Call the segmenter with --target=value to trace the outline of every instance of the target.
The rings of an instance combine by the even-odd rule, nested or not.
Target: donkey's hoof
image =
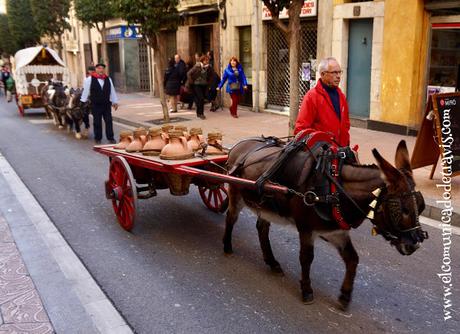
[[[312,292],[302,292],[302,300],[304,304],[309,305],[314,303],[314,297]]]
[[[278,276],[284,276],[284,272],[279,264],[274,265],[270,266],[270,268],[273,274],[277,275]]]
[[[80,140],[82,137],[83,136],[79,133],[76,133],[75,136],[76,139]]]
[[[233,253],[232,247],[224,246],[224,254],[227,255],[232,255]]]
[[[338,309],[342,311],[347,311],[351,300],[351,298],[349,295],[341,294],[338,300]]]

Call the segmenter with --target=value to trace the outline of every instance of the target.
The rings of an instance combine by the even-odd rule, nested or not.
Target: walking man
[[[81,102],[85,103],[90,97],[93,117],[94,137],[96,144],[100,144],[102,139],[102,119],[104,119],[106,136],[109,143],[116,143],[114,137],[112,119],[111,108],[113,107],[115,111],[118,109],[118,98],[112,81],[105,73],[105,64],[99,62],[95,67],[95,71],[85,79],[84,84],[83,93],[81,98]]]

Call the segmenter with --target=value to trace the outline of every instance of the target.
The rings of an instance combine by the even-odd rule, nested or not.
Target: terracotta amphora
[[[165,145],[160,154],[160,159],[171,160],[183,160],[188,159],[194,156],[193,151],[188,147],[187,141],[183,135],[182,131],[175,130],[171,130],[169,133],[169,144]]]
[[[188,144],[190,148],[194,151],[196,151],[202,148],[202,143],[204,143],[203,132],[201,128],[192,128],[190,131],[190,137],[188,141]]]
[[[183,136],[187,139],[185,140],[189,140],[190,135],[189,135],[187,127],[182,125],[177,125],[173,128],[176,130],[184,132],[183,133]]]
[[[133,140],[126,148],[126,152],[132,153],[134,152],[138,152],[142,150],[146,140],[146,132],[144,128],[139,128],[135,130],[134,129],[133,135],[134,139]]]
[[[125,150],[127,146],[131,143],[132,139],[132,131],[129,131],[125,130],[120,132],[120,139],[119,143],[114,146],[114,149]]]
[[[142,150],[143,155],[153,156],[158,155],[159,155],[161,151],[166,144],[166,140],[163,138],[162,133],[162,129],[160,128],[150,128],[149,131],[148,141],[147,142],[144,146]]]
[[[225,153],[222,146],[222,134],[219,132],[211,132],[213,133],[208,133],[207,143],[208,145],[206,149],[206,154],[211,155],[220,155],[225,154]]]
[[[162,136],[164,140],[165,140],[167,144],[169,140],[169,131],[174,129],[174,126],[169,124],[164,124],[162,127]]]

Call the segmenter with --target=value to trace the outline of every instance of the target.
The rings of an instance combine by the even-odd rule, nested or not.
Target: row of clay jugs
[[[201,128],[192,128],[190,131],[190,136],[188,140],[188,144],[192,151],[196,151],[202,148],[202,146],[201,146],[204,141],[203,136],[203,132]]]
[[[115,149],[125,150],[127,146],[131,143],[133,139],[133,135],[132,131],[126,130],[124,130],[120,132],[120,140],[118,144],[114,146],[114,150]]]
[[[170,160],[182,160],[187,159],[193,157],[194,154],[192,150],[188,145],[186,138],[184,136],[183,131],[177,130],[170,130],[168,134],[169,136],[169,142],[164,147],[161,151],[160,156],[161,159]]]
[[[144,146],[142,150],[142,154],[150,156],[159,155],[164,146],[167,144],[166,138],[163,135],[162,129],[160,128],[150,128],[149,131],[148,141],[147,142]]]
[[[134,152],[138,152],[142,150],[147,140],[147,132],[144,128],[140,127],[142,128],[138,128],[133,131],[133,139],[131,143],[126,147],[126,152],[132,153]]]
[[[207,143],[208,145],[206,149],[206,153],[209,155],[218,155],[225,154],[222,147],[222,133],[218,132],[214,132],[212,133],[208,133]]]

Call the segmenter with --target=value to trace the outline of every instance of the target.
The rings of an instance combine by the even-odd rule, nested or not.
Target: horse
[[[228,207],[225,230],[223,241],[225,254],[232,254],[232,231],[241,210],[246,206],[258,216],[256,226],[264,260],[274,273],[283,275],[283,270],[273,254],[269,238],[270,222],[281,222],[295,225],[299,234],[300,244],[300,261],[302,272],[300,283],[303,303],[310,304],[314,301],[310,278],[310,269],[314,256],[314,240],[318,236],[336,247],[346,267],[345,275],[338,300],[338,308],[345,311],[351,302],[354,280],[359,258],[350,238],[348,230],[340,228],[337,221],[324,214],[320,203],[315,204],[320,198],[315,192],[315,183],[324,181],[325,176],[318,168],[318,156],[328,151],[314,152],[308,149],[296,152],[280,169],[270,181],[283,185],[289,189],[289,195],[278,192],[269,193],[252,189],[245,189],[230,183],[228,190]],[[395,167],[383,158],[375,148],[372,152],[378,165],[361,165],[357,163],[345,163],[341,169],[337,200],[343,221],[355,223],[352,227],[357,227],[366,217],[366,212],[374,226],[372,234],[380,234],[403,255],[410,255],[419,248],[421,242],[429,236],[420,226],[419,216],[424,209],[424,200],[422,194],[416,191],[407,148],[405,141],[401,141],[396,150]],[[256,180],[274,164],[283,151],[284,147],[265,145],[263,139],[257,138],[242,141],[236,144],[229,153],[227,165],[230,174],[251,180]],[[330,209],[331,205],[323,203],[323,208]]]
[[[64,86],[62,82],[55,82],[49,81],[47,85],[42,88],[41,93],[42,100],[48,117],[52,116],[55,124],[60,129],[64,129],[65,119],[66,106],[69,96],[70,92],[68,88]]]
[[[70,88],[70,95],[67,106],[65,119],[69,132],[75,128],[75,137],[78,139],[85,138],[88,136],[89,122],[89,118],[88,118],[90,111],[89,104],[80,101],[83,89],[76,88],[78,89]],[[81,126],[83,122],[85,125],[84,131],[82,135]]]

